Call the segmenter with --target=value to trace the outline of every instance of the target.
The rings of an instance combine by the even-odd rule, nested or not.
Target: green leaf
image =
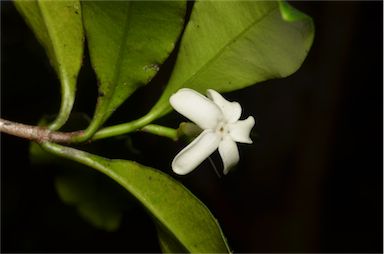
[[[160,66],[172,51],[183,26],[186,5],[184,1],[82,1],[84,23],[92,65],[97,75],[99,83],[99,96],[93,120],[82,139],[88,139],[127,98],[138,88],[148,83],[158,71]]]
[[[69,116],[74,102],[77,78],[82,63],[84,39],[80,4],[78,0],[53,1],[45,0],[32,0],[28,1],[20,0],[15,0],[14,2],[17,9],[22,15],[33,31],[35,35],[45,49],[50,61],[56,72],[60,80],[61,86],[62,99],[59,113],[56,119],[50,126],[51,129],[58,129],[65,123]]]
[[[191,193],[181,184],[163,172],[144,166],[134,162],[122,160],[111,160],[74,149],[50,143],[45,143],[44,147],[51,152],[69,159],[82,163],[99,171],[107,175],[124,187],[144,206],[161,228],[162,247],[163,249],[172,251],[178,246],[182,246],[188,252],[194,253],[199,252],[224,253],[229,252],[228,246],[218,223],[206,206]],[[170,244],[175,241],[178,244]]]
[[[314,26],[311,18],[295,9],[286,2],[268,1],[226,1],[204,0],[195,3],[190,20],[183,35],[175,67],[169,82],[160,99],[147,116],[153,118],[162,116],[171,110],[168,100],[170,96],[182,87],[188,87],[204,93],[209,88],[222,92],[227,92],[243,88],[268,79],[285,77],[296,71],[305,59],[313,41],[314,33]]]

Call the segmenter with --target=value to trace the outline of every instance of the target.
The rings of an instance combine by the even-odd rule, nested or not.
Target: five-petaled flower
[[[251,115],[245,120],[239,120],[242,110],[239,103],[227,101],[217,92],[211,89],[207,90],[208,98],[191,89],[183,88],[170,97],[170,103],[175,110],[189,119],[203,129],[202,133],[178,154],[177,154],[172,163],[172,168],[175,173],[182,175],[187,174],[193,170],[214,152],[218,148],[221,157],[224,165],[224,174],[227,174],[230,169],[239,162],[239,154],[236,142],[251,144],[250,132],[255,123],[254,119]]]

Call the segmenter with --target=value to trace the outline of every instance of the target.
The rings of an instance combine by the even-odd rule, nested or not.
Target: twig
[[[52,131],[46,128],[41,127],[22,124],[10,121],[0,118],[0,132],[2,132],[19,137],[35,141],[40,143],[50,141],[48,142],[63,143],[70,143],[73,137],[77,136],[82,134],[82,131],[70,132],[60,132]]]

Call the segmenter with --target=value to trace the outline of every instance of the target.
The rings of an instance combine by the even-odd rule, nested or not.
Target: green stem
[[[95,133],[95,132],[99,125],[102,120],[98,120],[93,122],[86,130],[82,132],[82,134],[75,137],[72,137],[70,141],[74,143],[84,142],[88,140],[96,140],[126,134],[135,131],[139,130],[144,127],[148,125],[153,121],[171,111],[171,108],[167,105],[161,107],[157,107],[156,106],[148,113],[142,117],[136,120],[130,122],[112,126],[104,128],[100,130]],[[174,140],[176,136],[171,129],[167,129],[166,127],[161,128],[157,128],[148,127],[145,131],[158,135],[168,137]]]
[[[92,140],[97,140],[124,134],[132,132],[137,130],[147,125],[155,119],[156,118],[152,115],[146,115],[143,117],[138,119],[131,122],[126,123],[112,126],[104,128],[97,132],[95,134],[92,138]]]
[[[142,128],[141,127],[141,131],[147,132],[152,134],[169,138],[173,140],[173,141],[177,141],[179,136],[178,133],[177,129],[167,127],[153,124],[149,124]]]

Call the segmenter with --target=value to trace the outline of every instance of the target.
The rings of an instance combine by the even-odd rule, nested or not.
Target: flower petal
[[[240,120],[234,123],[228,125],[229,130],[230,134],[234,141],[242,143],[247,143],[251,144],[252,142],[251,138],[250,137],[250,133],[255,123],[255,119],[251,116],[244,120]]]
[[[219,106],[224,115],[225,120],[229,123],[233,123],[237,121],[240,118],[242,109],[241,108],[240,104],[237,102],[231,102],[227,100],[220,94],[214,90],[208,88],[207,93],[209,98],[212,99],[215,104]]]
[[[238,163],[239,159],[239,154],[238,149],[236,144],[229,135],[226,135],[220,143],[219,146],[219,152],[221,157],[223,161],[224,169],[223,171],[225,175],[229,172],[230,169]]]
[[[220,141],[220,136],[215,132],[211,130],[205,130],[192,142],[186,147],[178,154],[177,154],[172,163],[172,168],[174,172],[180,175],[184,175],[190,172],[198,166],[209,156],[218,148]]]
[[[206,97],[202,95],[191,89],[184,88],[181,89],[170,97],[170,103],[173,108],[178,112],[186,117],[195,123],[203,129],[215,129],[218,123],[223,117],[222,113],[218,106]]]

